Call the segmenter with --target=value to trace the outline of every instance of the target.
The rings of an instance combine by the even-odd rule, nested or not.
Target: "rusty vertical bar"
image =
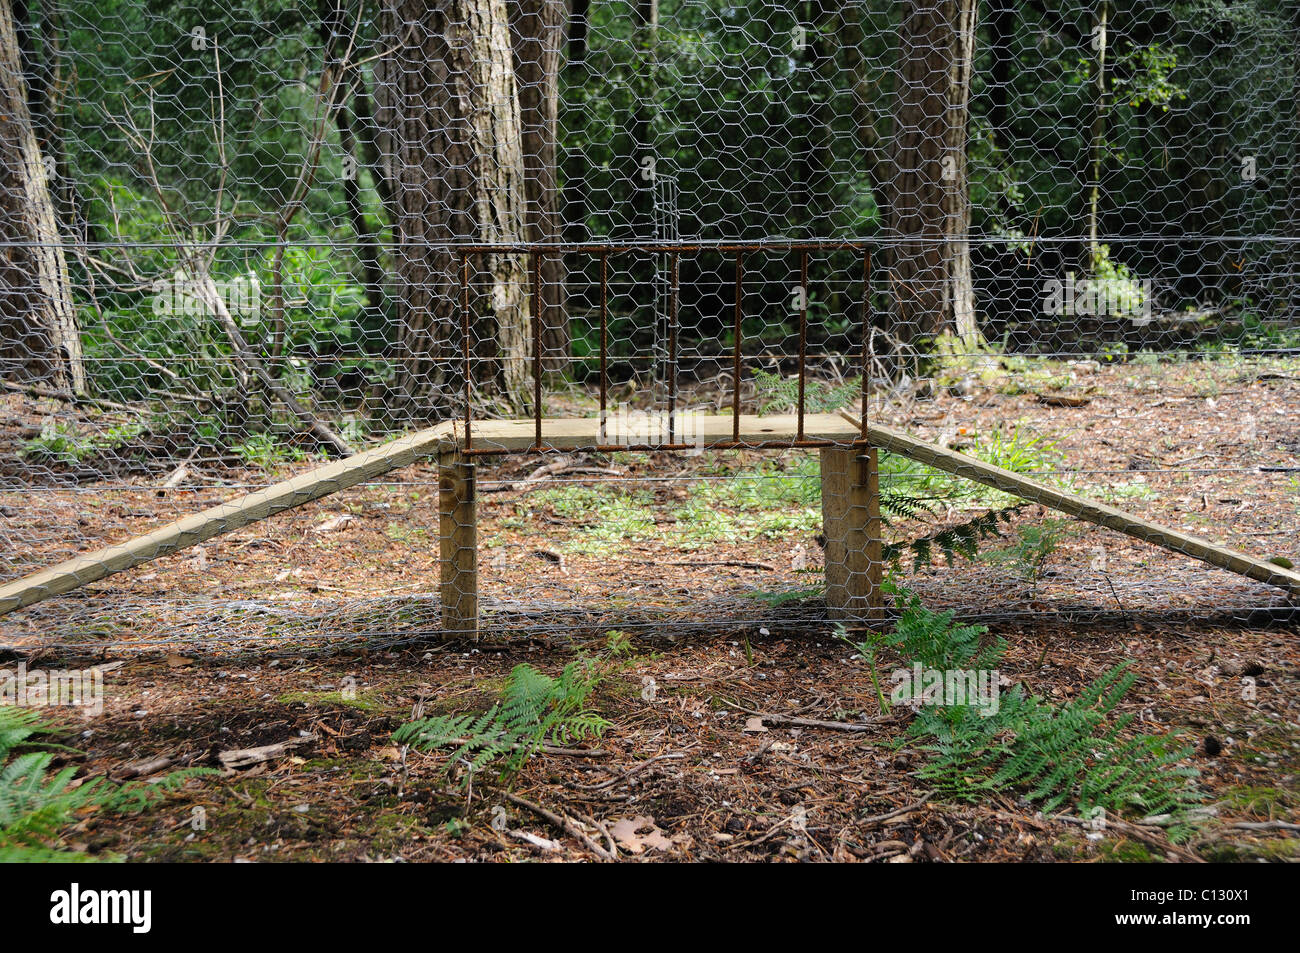
[[[469,254],[463,253],[461,257],[461,320],[465,399],[465,449],[472,449],[472,376],[469,297]]]
[[[797,427],[797,441],[803,441],[805,437],[807,335],[808,313],[808,252],[804,249],[801,253],[799,348]]]
[[[737,251],[735,255],[735,306],[733,336],[734,340],[733,357],[733,442],[738,443],[740,438],[742,352],[742,321],[743,317],[742,306],[743,297],[742,282],[742,252]]]
[[[600,254],[600,331],[599,362],[600,436],[604,443],[607,415],[608,375],[608,250],[602,250]]]
[[[868,249],[864,254],[862,318],[862,359],[861,422],[861,440],[866,443],[868,436],[868,404],[870,361],[871,305],[871,253]]]
[[[671,445],[676,443],[676,434],[675,419],[677,398],[678,298],[679,264],[679,253],[673,252],[670,256],[669,338],[668,371],[668,397],[669,419],[668,441]]]
[[[535,447],[540,450],[542,446],[542,368],[541,363],[542,343],[541,293],[542,277],[541,272],[542,258],[540,250],[534,250],[532,256],[532,279],[531,288],[533,351],[534,403]]]

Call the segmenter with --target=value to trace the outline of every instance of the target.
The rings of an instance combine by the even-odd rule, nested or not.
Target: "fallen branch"
[[[123,768],[118,777],[123,780],[150,776],[164,770],[172,765],[173,759],[169,756],[163,756],[155,758],[132,763]]]
[[[544,754],[554,756],[585,758],[597,758],[606,757],[611,753],[603,749],[587,749],[559,747],[548,745],[543,745],[537,750]],[[463,745],[471,743],[472,739],[466,738],[449,738],[445,742],[446,746],[457,745]],[[518,744],[512,744],[508,750],[514,751],[526,746]]]
[[[193,284],[197,296],[219,321],[232,345],[238,362],[250,369],[268,395],[282,404],[309,430],[322,442],[342,456],[349,456],[353,451],[349,444],[333,431],[302,405],[282,382],[276,379],[265,364],[255,353],[247,342],[221,296],[210,274],[203,272],[196,276]]]
[[[1265,822],[1235,822],[1228,826],[1234,829],[1257,831],[1283,830],[1285,831],[1300,832],[1300,825],[1283,821],[1273,820]]]
[[[1172,853],[1181,859],[1193,863],[1206,863],[1204,859],[1193,853],[1177,846],[1165,839],[1136,825],[1108,816],[1105,821],[1107,830],[1113,829],[1132,837],[1160,850]],[[1095,824],[1093,820],[1064,815],[1058,815],[1055,819],[1069,823],[1084,826]]]
[[[878,725],[896,723],[903,720],[893,715],[876,716],[863,722],[852,722],[831,721],[766,713],[744,707],[722,699],[728,705],[773,725],[831,730],[850,732],[863,732],[875,730]]]
[[[915,803],[878,815],[863,818],[857,823],[865,825],[880,823],[911,812],[918,809],[927,803],[933,796],[934,792],[928,792]]]
[[[315,741],[315,736],[311,735],[253,748],[237,749],[220,752],[217,757],[223,768],[233,771],[269,761],[284,756],[294,748]]]
[[[656,561],[644,560],[639,564],[648,565],[692,567],[732,567],[773,572],[776,571],[776,567],[767,563],[735,560],[697,561]]]
[[[549,840],[525,831],[519,830],[510,830],[506,832],[511,836],[540,850],[549,852],[559,850],[561,846],[558,842]]]
[[[34,397],[58,400],[70,404],[80,404],[100,407],[104,409],[121,412],[140,413],[143,408],[120,403],[105,399],[70,393],[37,385],[22,385],[6,381],[0,382],[6,390],[18,393],[24,393]]]
[[[588,849],[602,860],[611,861],[618,859],[594,840],[574,821],[566,816],[554,813],[521,797],[507,792],[505,796],[510,802],[531,811],[561,829],[580,840]]]

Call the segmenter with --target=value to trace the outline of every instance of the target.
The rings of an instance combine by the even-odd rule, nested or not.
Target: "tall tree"
[[[516,82],[518,89],[525,179],[527,240],[536,243],[553,243],[563,240],[557,170],[559,82],[561,55],[569,15],[566,0],[513,0],[508,4]],[[566,275],[564,258],[554,254],[544,256],[541,263],[540,313],[543,332],[543,360],[547,370],[563,370],[570,346],[566,313]]]
[[[1091,43],[1095,58],[1091,65],[1095,92],[1093,122],[1090,140],[1090,162],[1087,204],[1087,229],[1088,237],[1087,260],[1084,264],[1085,272],[1092,273],[1100,262],[1099,231],[1099,210],[1103,164],[1105,160],[1109,99],[1107,85],[1107,57],[1109,4],[1108,0],[1100,0],[1094,18]]]
[[[1291,34],[1294,40],[1291,45],[1292,57],[1292,83],[1294,92],[1293,113],[1292,156],[1300,155],[1300,4],[1292,9]],[[1292,236],[1300,235],[1300,163],[1292,161],[1289,166],[1289,188],[1286,220]],[[1300,282],[1293,279],[1287,282],[1289,292],[1289,305],[1294,313],[1300,313]],[[1292,242],[1288,250],[1292,276],[1300,275],[1300,243]]]
[[[397,372],[389,390],[389,410],[425,417],[445,415],[459,404],[461,385],[461,253],[454,245],[520,244],[526,236],[525,174],[509,26],[504,0],[396,0],[385,8],[376,74],[377,120],[387,133],[394,190],[396,244],[394,270],[398,322]],[[468,257],[470,284],[470,342],[473,384],[486,396],[499,399],[503,410],[514,413],[526,407],[529,354],[528,273],[522,255],[482,249]]]
[[[564,161],[565,176],[563,196],[562,219],[566,240],[581,242],[589,239],[587,218],[589,184],[584,180],[583,173],[588,167],[590,159],[581,149],[565,149]],[[587,61],[591,0],[572,0],[568,30],[568,52],[566,70],[569,85],[581,87],[592,81],[593,77]]]
[[[888,193],[893,289],[901,313],[894,334],[905,343],[951,330],[969,342],[977,338],[969,242],[970,206],[967,177],[967,149],[970,89],[975,45],[976,0],[906,0],[900,25],[900,56],[893,147]]]
[[[357,37],[348,30],[349,11],[343,0],[318,0],[318,30],[324,53],[323,75],[331,75],[335,84],[342,82],[345,88],[336,92],[333,111],[344,168],[342,187],[344,202],[356,244],[369,308],[378,315],[384,308],[383,276],[378,238],[367,222],[361,194],[357,123],[353,101],[357,95],[365,96],[362,74],[347,60],[352,59]],[[377,182],[382,178],[382,171],[372,166]]]
[[[645,241],[654,237],[655,219],[655,177],[659,172],[660,158],[655,152],[653,140],[653,117],[658,74],[657,66],[659,21],[659,0],[634,0],[633,37],[634,73],[631,79],[632,106],[628,118],[629,161],[627,167],[631,189],[630,215],[630,241]]]
[[[51,171],[42,155],[29,106],[29,91],[18,36],[18,23],[11,0],[0,0],[0,376],[48,384],[59,390],[84,392],[86,384],[70,279],[50,186]]]
[[[798,21],[794,34],[801,121],[801,131],[796,169],[799,200],[799,233],[806,238],[834,238],[833,178],[834,106],[833,99],[837,77],[835,57],[831,51],[833,11],[827,0],[805,0],[797,9]]]

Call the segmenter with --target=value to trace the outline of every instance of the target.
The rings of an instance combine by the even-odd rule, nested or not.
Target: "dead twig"
[[[263,763],[284,756],[294,748],[315,741],[315,736],[306,736],[258,747],[225,751],[218,753],[218,760],[224,769],[231,771]]]
[[[909,805],[881,814],[860,819],[859,824],[864,825],[870,825],[880,823],[906,814],[916,810],[925,805],[933,796],[934,792],[927,792],[917,801]]]
[[[1300,824],[1296,824],[1277,820],[1262,822],[1235,822],[1227,826],[1233,829],[1256,831],[1262,831],[1279,830],[1295,832],[1300,832]]]
[[[735,704],[725,699],[720,699],[726,704],[772,725],[830,730],[849,732],[864,732],[876,730],[879,725],[897,723],[903,720],[894,715],[883,715],[874,717],[862,722],[841,722],[765,713]]]
[[[591,838],[578,823],[566,816],[554,813],[521,797],[507,792],[505,796],[510,802],[531,811],[560,829],[579,839],[588,849],[602,860],[613,861],[617,858]]]

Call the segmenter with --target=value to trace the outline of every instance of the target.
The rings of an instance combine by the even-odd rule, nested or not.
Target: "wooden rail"
[[[409,464],[422,457],[437,453],[448,441],[453,426],[446,422],[297,476],[173,522],[143,536],[78,557],[0,586],[0,615],[34,603],[235,530]]]
[[[422,458],[465,453],[464,421],[449,421],[180,519],[140,537],[81,556],[0,586],[1,615],[175,552],[408,465]],[[1066,492],[961,453],[922,441],[890,427],[869,423],[865,429],[868,444],[1189,557],[1279,588],[1293,597],[1300,596],[1300,574],[1076,494]],[[862,446],[863,420],[845,411],[835,414],[807,414],[803,420],[803,441],[799,440],[799,416],[699,416],[696,446],[702,449],[731,447]],[[451,525],[464,525],[455,558],[469,571],[473,568],[472,492],[460,489],[472,483],[472,469],[447,473],[453,459],[445,458],[443,474]],[[608,435],[597,418],[546,420],[542,435],[543,449],[561,451],[607,448]],[[483,421],[473,427],[476,453],[524,452],[537,446],[533,420],[523,421]],[[879,531],[865,523],[853,536],[873,543]],[[467,599],[460,610],[467,617],[471,608]]]
[[[1090,499],[1060,490],[970,456],[919,440],[893,428],[868,422],[867,439],[871,445],[1061,512],[1069,516],[1096,524],[1168,550],[1285,590],[1292,597],[1300,596],[1300,574],[1277,565],[1236,551]],[[843,418],[857,429],[860,419],[842,410]]]

